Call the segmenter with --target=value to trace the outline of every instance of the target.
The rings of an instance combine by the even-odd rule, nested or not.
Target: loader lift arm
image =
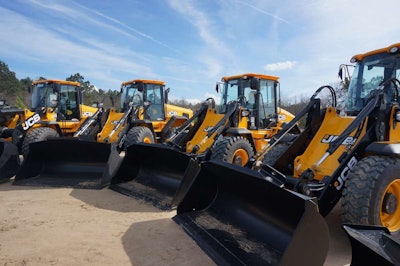
[[[271,150],[273,146],[283,139],[285,135],[287,135],[292,129],[296,127],[297,123],[306,115],[310,115],[311,112],[316,109],[319,109],[319,104],[320,100],[317,97],[320,92],[324,89],[328,89],[331,93],[332,99],[332,105],[336,108],[336,94],[334,90],[331,86],[326,85],[319,87],[316,91],[312,96],[307,106],[300,111],[291,121],[284,126],[282,130],[271,138],[269,144],[263,149],[258,152],[249,162],[250,163],[246,166],[256,170],[260,165],[262,159],[267,152]],[[318,105],[318,108],[315,107]]]

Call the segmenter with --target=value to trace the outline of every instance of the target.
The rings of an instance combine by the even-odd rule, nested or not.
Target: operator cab
[[[378,51],[354,56],[351,60],[352,63],[356,63],[354,71],[350,81],[348,92],[348,96],[346,100],[346,113],[349,115],[357,115],[365,105],[372,92],[373,91],[386,81],[392,78],[400,79],[400,48],[394,46],[387,50]],[[394,92],[389,94],[391,98],[386,100],[390,101],[398,101],[395,96],[394,91],[394,84],[390,82],[385,86],[390,86],[390,90]]]
[[[133,80],[122,84],[121,92],[121,106],[122,112],[129,106],[130,101],[136,106],[143,106],[145,111],[144,118],[153,121],[164,121],[165,119],[164,105],[165,99],[164,90],[165,86],[164,82],[152,80]]]
[[[258,74],[247,74],[239,76],[227,77],[222,78],[223,84],[222,96],[219,113],[226,113],[228,104],[233,101],[238,101],[244,110],[245,108],[249,113],[249,129],[260,129],[269,127],[273,123],[277,123],[277,97],[279,81],[277,77],[269,76]]]
[[[64,120],[73,120],[77,119],[80,120],[80,105],[79,88],[78,90],[79,83],[75,82],[61,82],[49,80],[50,81],[40,81],[34,82],[34,86],[31,101],[31,111],[36,111],[42,108],[52,108],[57,115],[57,121]]]

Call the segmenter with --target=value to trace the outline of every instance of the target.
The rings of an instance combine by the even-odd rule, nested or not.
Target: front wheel
[[[22,143],[21,150],[22,148],[22,154],[25,158],[26,157],[29,151],[29,144],[35,142],[44,141],[48,139],[49,138],[60,137],[60,136],[57,132],[57,131],[49,127],[37,127],[39,128],[34,128],[28,131]]]
[[[225,137],[217,142],[215,146],[211,155],[211,159],[216,159],[224,161],[233,164],[237,165],[244,166],[254,154],[253,149],[249,141],[245,138],[241,136],[233,136],[229,137]]]
[[[135,126],[137,127],[133,127],[128,131],[125,142],[125,147],[127,147],[135,143],[153,143],[155,142],[154,137],[152,132],[148,127],[140,126]]]
[[[342,219],[344,223],[362,224],[369,225],[378,225],[386,227],[392,232],[400,232],[400,159],[396,158],[381,156],[370,156],[362,159],[350,173],[344,187],[342,202]]]

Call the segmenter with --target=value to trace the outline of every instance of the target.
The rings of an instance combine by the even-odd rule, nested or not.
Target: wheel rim
[[[152,143],[152,141],[150,137],[145,137],[143,140],[144,143]]]
[[[400,198],[400,179],[396,179],[388,185],[383,195],[381,202],[380,219],[383,226],[388,227],[389,231],[394,232],[400,230],[400,202],[399,204]]]
[[[246,164],[249,159],[249,156],[246,150],[244,149],[240,149],[236,150],[232,158],[232,164],[243,166]]]

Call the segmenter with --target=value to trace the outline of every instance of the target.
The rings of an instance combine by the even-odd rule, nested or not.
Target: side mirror
[[[220,91],[222,91],[221,88],[221,86],[225,83],[221,82],[217,82],[216,85],[215,89],[218,94]]]
[[[83,102],[83,94],[81,90],[79,88],[77,92],[78,94],[79,104],[82,104]]]
[[[168,97],[170,90],[170,88],[167,88],[164,92],[164,103],[168,103],[168,99],[169,101]]]
[[[137,89],[139,90],[137,91],[143,92],[144,90],[144,84],[142,83],[138,83]]]
[[[250,82],[250,88],[253,90],[258,90],[260,89],[260,85],[259,78],[252,78]]]
[[[349,67],[354,67],[353,65],[341,64],[339,67],[338,76],[342,81],[347,78],[349,79],[351,78],[349,70]],[[345,71],[345,73],[342,72]]]

